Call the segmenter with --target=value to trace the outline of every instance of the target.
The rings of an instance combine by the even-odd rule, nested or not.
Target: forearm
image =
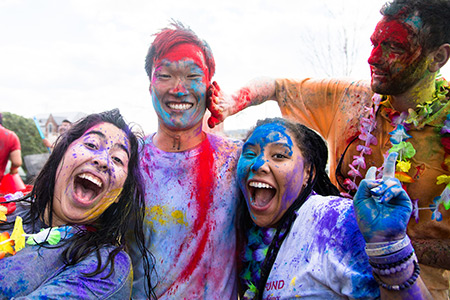
[[[420,263],[428,266],[450,270],[450,256],[447,254],[450,253],[450,239],[412,239],[412,244],[415,250],[417,258]]]
[[[15,150],[10,153],[9,158],[11,162],[11,166],[10,169],[12,174],[17,173],[17,169],[22,165],[21,150]]]
[[[385,289],[381,287],[380,288],[381,299],[414,299],[418,300],[427,299],[433,299],[431,295],[420,277],[419,277],[415,283],[411,288],[405,290],[399,291],[392,291]]]
[[[18,150],[13,150],[9,155],[9,159],[11,162],[11,169],[15,169],[19,168],[22,164],[22,151]]]
[[[239,112],[247,107],[256,105],[261,104],[268,100],[276,100],[276,86],[275,79],[266,77],[260,77],[252,80],[245,86],[236,91],[232,96],[235,101],[234,111]]]

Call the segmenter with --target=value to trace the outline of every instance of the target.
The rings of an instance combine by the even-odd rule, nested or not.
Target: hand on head
[[[372,167],[367,171],[366,178],[361,181],[357,192],[354,198],[354,205],[358,224],[366,242],[377,242],[392,241],[402,239],[406,234],[406,228],[410,218],[412,210],[412,206],[411,201],[405,190],[403,189],[399,180],[395,178],[395,164],[398,154],[392,152],[385,161],[382,179],[375,179],[376,172],[376,168]]]
[[[207,93],[207,107],[212,114],[208,120],[208,127],[212,128],[221,123],[230,115],[229,111],[231,106],[229,102],[227,102],[227,97],[221,90],[218,84],[214,81],[208,88]]]

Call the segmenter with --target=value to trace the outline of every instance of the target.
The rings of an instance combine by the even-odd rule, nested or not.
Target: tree
[[[30,154],[44,153],[48,151],[44,146],[41,138],[33,120],[29,118],[25,118],[21,116],[7,112],[3,112],[3,126],[8,129],[14,131],[20,139],[22,156],[23,157]]]
[[[374,29],[375,17],[380,18],[379,9],[379,3],[361,2],[357,5],[344,0],[338,1],[330,1],[318,2],[322,5],[318,9],[323,13],[323,18],[318,18],[309,22],[307,32],[302,32],[300,38],[302,42],[301,54],[307,65],[311,67],[315,76],[341,77],[360,77],[362,74],[357,74],[359,70],[364,70],[363,74],[370,75],[367,62],[370,52],[370,35]]]

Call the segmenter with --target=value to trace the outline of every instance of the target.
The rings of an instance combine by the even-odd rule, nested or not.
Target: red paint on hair
[[[159,65],[162,60],[166,59],[172,62],[180,61],[186,59],[192,59],[196,65],[200,67],[208,79],[208,83],[210,79],[208,68],[205,62],[205,58],[202,50],[197,46],[193,44],[182,43],[184,44],[179,44],[170,49],[171,50],[158,59],[155,63],[155,69]]]

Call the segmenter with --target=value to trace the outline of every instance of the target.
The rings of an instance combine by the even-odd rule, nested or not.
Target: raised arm
[[[251,106],[260,104],[268,100],[277,100],[275,96],[276,88],[275,79],[266,77],[262,77],[253,80],[243,87],[231,95],[228,95],[222,92],[217,82],[213,82],[210,86],[208,92],[208,108],[211,112],[211,116],[208,120],[208,124],[210,128],[214,128],[214,126],[224,121],[229,116],[233,115],[246,108]]]
[[[371,167],[368,171],[366,177],[361,183],[354,198],[354,205],[359,228],[363,235],[366,242],[366,252],[373,270],[374,277],[379,284],[382,299],[432,299],[420,276],[420,269],[412,245],[406,233],[406,229],[412,210],[412,204],[407,194],[403,189],[399,180],[394,177],[397,153],[391,153],[385,162],[382,179],[375,180],[376,167]]]

